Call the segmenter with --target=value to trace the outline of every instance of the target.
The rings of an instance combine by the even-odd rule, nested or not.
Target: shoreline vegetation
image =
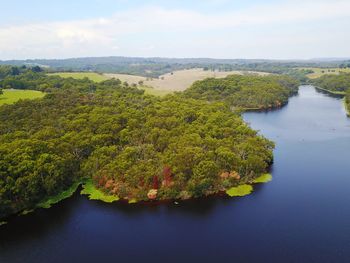
[[[247,184],[242,184],[244,185],[240,185],[231,188],[226,191],[226,194],[231,197],[242,197],[251,194],[253,192],[253,188],[252,186]]]
[[[343,97],[343,101],[346,113],[347,116],[350,117],[350,73],[340,73],[337,75],[323,75],[322,77],[312,80],[312,82],[316,87],[316,89],[326,92],[329,94],[341,97]]]
[[[331,94],[344,96],[346,93],[350,88],[350,73],[341,73],[337,75],[324,75],[318,78],[311,80],[311,83],[319,89],[322,90]]]
[[[15,89],[35,88],[48,94],[42,99],[22,101],[0,108],[0,188],[0,218],[23,211],[30,212],[30,208],[40,207],[47,208],[72,195],[83,182],[82,194],[88,195],[89,199],[111,202],[128,199],[130,203],[148,201],[183,200],[210,195],[249,183],[265,181],[259,177],[268,170],[273,160],[274,143],[261,136],[247,125],[239,114],[232,112],[231,107],[268,109],[282,106],[297,92],[298,82],[284,76],[233,75],[223,79],[209,79],[195,83],[189,92],[181,92],[161,98],[147,95],[142,91],[113,79],[97,83],[85,78],[80,80],[47,75],[29,68],[18,69],[17,75],[11,75],[11,67],[9,75],[5,75],[0,83]],[[229,192],[247,190],[247,186]],[[88,181],[81,181],[87,177]]]
[[[21,215],[26,215],[30,213],[31,213],[37,209],[41,208],[46,209],[50,208],[54,205],[70,197],[76,192],[78,188],[82,183],[83,182],[77,182],[72,185],[72,186],[56,195],[48,197],[43,200],[35,205],[36,206],[30,209],[26,209],[20,212]]]
[[[95,186],[92,181],[92,180],[89,179],[83,184],[82,189],[80,193],[82,195],[87,195],[89,200],[97,200],[102,201],[107,203],[111,203],[119,200],[119,197],[118,197],[114,195],[109,195],[97,188]]]
[[[70,187],[66,190],[58,194],[59,195],[52,196],[41,202],[35,207],[38,208],[49,208],[53,205],[59,203],[59,202],[72,196],[77,190],[80,185],[84,183],[82,182],[76,182]]]
[[[224,102],[232,108],[240,108],[243,110],[266,110],[280,108],[287,104],[290,97],[297,94],[300,82],[290,77],[282,75],[254,76],[256,75],[232,75],[225,78],[218,79],[210,78],[200,81],[195,82],[192,86],[183,92],[183,96],[195,99],[199,99],[211,102]]]
[[[346,92],[340,91],[334,91],[327,89],[316,86],[314,86],[317,90],[322,91],[328,94],[333,95],[340,96],[342,97],[346,95]]]
[[[113,195],[109,195],[100,190],[101,189],[96,188],[91,179],[87,179],[79,182],[74,183],[71,187],[55,196],[52,196],[38,203],[35,207],[31,209],[23,210],[19,215],[26,215],[33,212],[37,209],[48,209],[62,201],[69,198],[75,194],[78,190],[79,186],[83,186],[79,193],[81,195],[88,196],[86,197],[90,200],[100,201],[106,203],[112,203],[118,201],[126,201],[130,204],[135,204],[140,202],[134,198],[129,200],[125,199],[121,199],[118,197]],[[253,185],[256,184],[269,183],[272,179],[272,175],[267,173],[266,173],[246,184],[238,185],[229,189],[225,191],[225,194],[230,197],[243,197],[253,193]],[[0,221],[0,226],[7,224],[7,221]],[[163,200],[166,201],[175,201],[176,204],[178,204],[178,198],[173,200]],[[181,201],[185,201],[189,199],[184,199]],[[217,194],[216,192],[211,195]],[[153,201],[150,200],[146,202]]]
[[[347,116],[350,117],[350,95],[349,96],[348,94],[349,98],[345,97],[343,100],[344,105]],[[348,92],[349,94],[350,94],[350,92]]]
[[[272,181],[272,175],[268,173],[264,173],[266,174],[263,174],[259,177],[253,180],[253,183],[256,184],[263,183],[267,183],[271,181]]]

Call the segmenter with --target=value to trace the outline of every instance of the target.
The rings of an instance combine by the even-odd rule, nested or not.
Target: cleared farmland
[[[39,91],[29,90],[8,90],[4,89],[2,95],[0,95],[0,105],[7,104],[11,104],[21,99],[31,99],[42,98],[45,94]]]
[[[163,75],[158,78],[149,78],[141,76],[132,75],[124,74],[102,74],[91,72],[70,72],[52,73],[48,75],[57,75],[66,78],[73,77],[71,78],[82,79],[86,77],[93,81],[100,82],[107,79],[114,78],[118,79],[131,85],[135,84],[140,88],[145,90],[146,93],[154,95],[163,96],[167,94],[171,93],[175,91],[182,91],[186,89],[192,85],[195,81],[202,80],[206,78],[223,78],[229,75],[236,74],[254,74],[265,75],[269,73],[258,72],[244,71],[230,71],[226,72],[212,71],[206,71],[200,68],[195,68],[197,69],[192,69],[176,71]]]
[[[121,74],[106,74],[104,75],[110,78],[117,78],[130,84],[137,84],[141,81],[143,82],[143,86],[152,87],[156,91],[161,91],[169,93],[175,91],[182,91],[190,87],[193,82],[207,78],[215,77],[216,78],[223,78],[229,75],[236,74],[256,74],[265,75],[269,73],[255,72],[229,71],[230,72],[209,71],[205,71],[202,69],[190,69],[188,70],[184,70],[176,71],[163,75],[158,78],[149,78],[138,76],[129,75]]]
[[[315,73],[311,73],[306,76],[312,79],[314,79],[320,77],[324,75],[331,74],[338,74],[341,72],[346,73],[350,73],[350,68],[303,68],[303,69],[307,70],[311,70]]]
[[[68,78],[71,77],[77,79],[89,78],[91,80],[96,82],[100,82],[105,80],[109,78],[101,74],[93,72],[60,72],[58,73],[51,73],[47,75],[56,75],[64,78]]]

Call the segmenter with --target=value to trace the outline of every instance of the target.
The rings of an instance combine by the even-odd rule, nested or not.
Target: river
[[[284,108],[264,113],[250,112],[244,114],[244,119],[255,129],[260,130],[261,134],[276,142],[275,159],[272,169],[273,181],[256,187],[252,195],[240,198],[213,197],[185,202],[156,205],[129,205],[121,203],[107,204],[89,200],[78,194],[49,209],[42,209],[28,215],[15,218],[6,225],[0,227],[0,263],[23,262],[30,263],[51,262],[168,262],[245,262],[294,263],[350,262],[350,120],[346,116],[341,100],[318,92],[312,87],[302,85],[298,95],[292,98]]]

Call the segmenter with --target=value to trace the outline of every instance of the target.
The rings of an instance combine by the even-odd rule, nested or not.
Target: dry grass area
[[[350,73],[350,68],[315,68],[303,68],[305,69],[309,69],[313,71],[314,71],[314,73],[308,74],[307,77],[314,79],[322,76],[328,74],[339,74],[340,72],[349,73]]]
[[[105,74],[105,76],[117,78],[130,84],[137,84],[142,80],[144,86],[152,87],[156,91],[161,91],[165,93],[170,93],[174,91],[182,91],[190,87],[192,83],[196,81],[201,80],[212,77],[219,78],[223,78],[229,75],[236,74],[254,74],[265,75],[269,73],[257,72],[229,71],[230,72],[206,71],[202,69],[190,69],[186,70],[175,71],[161,76],[157,79],[152,79],[138,76],[119,74]]]
[[[141,76],[132,75],[124,74],[115,74],[105,73],[104,75],[109,78],[114,78],[119,79],[124,82],[126,82],[130,84],[138,84],[139,81],[146,81],[146,78]]]

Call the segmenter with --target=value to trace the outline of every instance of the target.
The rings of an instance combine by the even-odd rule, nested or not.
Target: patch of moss
[[[74,194],[81,183],[82,182],[76,182],[68,189],[55,196],[52,196],[41,202],[35,207],[40,208],[49,208],[53,205],[65,199],[70,197]],[[23,214],[25,211],[22,213]]]
[[[105,193],[95,187],[92,181],[93,180],[90,180],[86,181],[81,192],[82,195],[88,195],[89,199],[92,200],[99,200],[104,202],[111,203],[119,200],[119,197],[112,195],[105,194]]]
[[[250,185],[238,185],[240,186],[230,188],[230,189],[226,191],[227,194],[232,197],[240,196],[244,196],[248,195],[253,191],[253,187]]]
[[[128,202],[129,204],[133,204],[137,203],[137,201],[134,197],[132,200],[131,198]]]
[[[26,215],[33,212],[35,210],[33,209],[28,209],[23,211],[19,214],[23,215]]]
[[[264,174],[254,180],[253,183],[266,183],[271,181],[272,179],[272,175],[267,173],[265,174]]]

